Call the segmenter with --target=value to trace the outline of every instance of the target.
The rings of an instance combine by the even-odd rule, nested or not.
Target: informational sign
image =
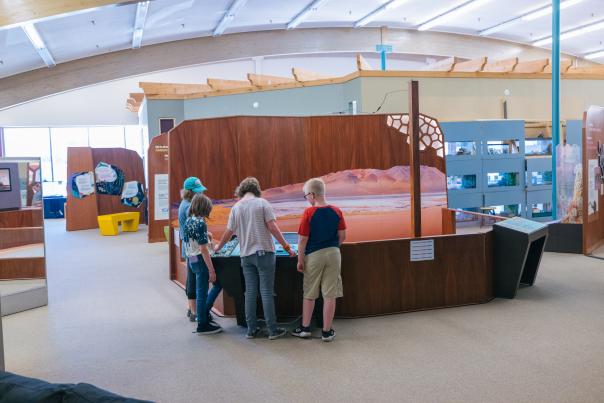
[[[169,183],[168,174],[156,174],[154,178],[154,187],[155,191],[154,200],[154,220],[169,220]]]
[[[94,173],[90,171],[91,172],[82,172],[76,173],[71,175],[70,179],[70,183],[72,194],[75,197],[81,199],[85,198],[85,197],[95,193],[95,184]]]
[[[422,240],[410,241],[410,261],[427,261],[434,260],[434,239],[428,239],[426,240]]]
[[[127,181],[124,185],[121,196],[121,202],[125,205],[131,207],[139,207],[143,202],[145,198],[143,186],[137,181]]]
[[[509,219],[495,223],[494,225],[499,226],[505,227],[511,229],[528,234],[538,231],[546,227],[547,225],[542,223],[518,217],[513,218]]]
[[[590,159],[588,162],[588,215],[592,215],[598,213],[598,202],[599,198],[598,196],[600,184],[597,182],[596,178],[599,171],[598,159]]]

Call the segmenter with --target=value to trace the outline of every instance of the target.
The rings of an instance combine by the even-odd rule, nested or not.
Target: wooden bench
[[[113,236],[118,235],[118,225],[121,224],[122,232],[134,232],[138,231],[138,228],[140,216],[140,212],[125,212],[121,213],[117,213],[97,216],[100,233],[104,236]]]

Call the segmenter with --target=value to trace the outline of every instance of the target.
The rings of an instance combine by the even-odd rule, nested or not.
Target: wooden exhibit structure
[[[180,185],[187,176],[201,177],[212,199],[230,199],[239,182],[247,176],[256,176],[264,189],[275,188],[305,181],[309,178],[351,169],[388,169],[394,166],[410,164],[410,120],[408,115],[376,115],[349,116],[273,117],[241,116],[184,121],[170,132],[170,278],[183,286],[186,278],[186,266],[180,254],[177,212],[180,196]],[[454,212],[442,208],[442,228],[430,237],[412,238],[411,230],[400,239],[347,243],[342,246],[342,275],[345,286],[345,297],[338,301],[337,316],[342,317],[356,317],[488,302],[492,297],[492,275],[491,234],[441,235],[454,232]],[[444,140],[436,121],[420,114],[417,120],[421,136],[417,141],[421,165],[437,168],[444,173]],[[301,275],[294,270],[277,270],[276,290],[278,315],[297,316],[301,308]],[[412,242],[418,239],[433,239],[435,257],[431,260],[411,260]],[[224,297],[218,304],[224,312],[232,315],[234,304],[230,297]]]
[[[153,138],[150,143],[147,154],[147,174],[149,179],[148,188],[148,242],[159,242],[166,241],[164,227],[169,226],[169,211],[164,219],[162,211],[157,210],[156,200],[163,201],[164,197],[168,197],[168,189],[156,189],[157,184],[162,185],[169,172],[169,138],[167,132]],[[169,208],[169,204],[165,207]]]
[[[423,70],[413,71],[374,70],[359,53],[356,59],[356,70],[340,78],[292,67],[292,76],[286,77],[263,75],[249,73],[246,80],[229,80],[209,78],[202,84],[157,83],[151,82],[140,82],[139,86],[144,92],[129,94],[125,107],[133,112],[138,112],[143,99],[192,99],[255,92],[343,83],[359,77],[444,78],[485,78],[504,79],[508,78],[535,79],[550,79],[552,69],[550,59],[521,60],[517,58],[501,59],[490,59],[485,57],[469,60],[457,57],[452,57],[427,65]],[[584,67],[574,66],[572,59],[561,60],[562,79],[604,79],[604,66],[599,65]]]
[[[124,181],[137,181],[141,184],[145,184],[143,161],[139,154],[135,151],[122,148],[101,148],[79,147],[68,147],[67,158],[67,177],[69,178],[73,173],[93,171],[100,161],[119,167],[124,173]],[[71,189],[68,189],[66,212],[66,230],[72,231],[98,228],[97,216],[102,215],[123,212],[136,211],[141,212],[141,223],[146,222],[145,213],[145,202],[138,208],[125,206],[120,201],[120,196],[101,195],[94,193],[82,199],[75,198],[72,194]]]
[[[44,250],[44,232],[41,208],[27,207],[16,210],[0,211],[0,280],[29,279],[42,279],[46,277]],[[27,256],[31,250],[33,256]]]
[[[583,252],[588,255],[604,245],[604,107],[591,106],[584,114],[583,125],[583,149],[582,153],[583,173],[582,179],[583,183]]]

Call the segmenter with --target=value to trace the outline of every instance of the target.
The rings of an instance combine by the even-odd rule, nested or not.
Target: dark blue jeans
[[[208,321],[211,309],[215,301],[222,289],[222,287],[218,279],[213,283],[213,287],[209,291],[209,272],[207,266],[203,260],[203,256],[199,255],[196,260],[190,262],[191,271],[195,274],[196,292],[196,306],[198,327],[203,328],[208,325]]]

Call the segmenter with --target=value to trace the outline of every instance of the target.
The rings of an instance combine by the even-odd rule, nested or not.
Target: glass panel
[[[97,127],[89,127],[89,141],[90,147],[99,148],[105,147],[109,148],[114,147],[125,147],[123,126],[101,126]]]
[[[446,142],[445,145],[446,151],[446,155],[476,155],[476,147],[475,142],[471,141],[459,141],[457,142]]]
[[[509,173],[511,172],[500,173],[499,171],[494,173],[487,173],[488,179],[488,187],[505,187],[518,186],[519,182],[518,181],[519,173],[515,172]]]
[[[451,190],[456,189],[472,189],[476,188],[476,175],[472,174],[473,175],[459,175],[447,176],[447,189]]]
[[[531,185],[535,186],[544,185],[551,185],[552,183],[552,172],[550,171],[540,171],[536,172],[534,171],[530,173],[530,181]]]
[[[519,140],[498,140],[494,141],[487,141],[487,154],[492,155],[517,154],[520,153]]]
[[[124,127],[125,133],[125,148],[136,151],[142,158],[144,155],[143,143],[142,134],[142,129],[138,126],[133,125]]]
[[[552,216],[552,212],[551,203],[535,203],[531,205],[531,216],[534,218],[544,217],[548,217]]]
[[[48,128],[4,128],[4,135],[5,157],[37,157],[41,159],[42,169],[42,181],[53,181],[53,175],[51,163],[50,137]]]
[[[67,147],[88,147],[88,128],[84,127],[72,127],[70,128],[50,128],[52,147],[52,152],[54,179],[59,185],[63,183],[67,180]],[[55,188],[49,185],[47,194],[57,194]]]
[[[464,212],[473,212],[478,213],[480,212],[480,208],[476,207],[472,208],[466,208],[460,209],[464,211],[456,210],[455,215],[457,223],[458,222],[467,222],[476,220],[477,216],[472,214],[466,213]]]
[[[496,215],[504,217],[510,217],[519,216],[521,213],[521,205],[519,204],[514,204],[510,205],[506,205],[492,206],[491,208],[493,213]]]
[[[542,155],[552,155],[552,143],[551,139],[525,139],[525,153],[527,156]]]

